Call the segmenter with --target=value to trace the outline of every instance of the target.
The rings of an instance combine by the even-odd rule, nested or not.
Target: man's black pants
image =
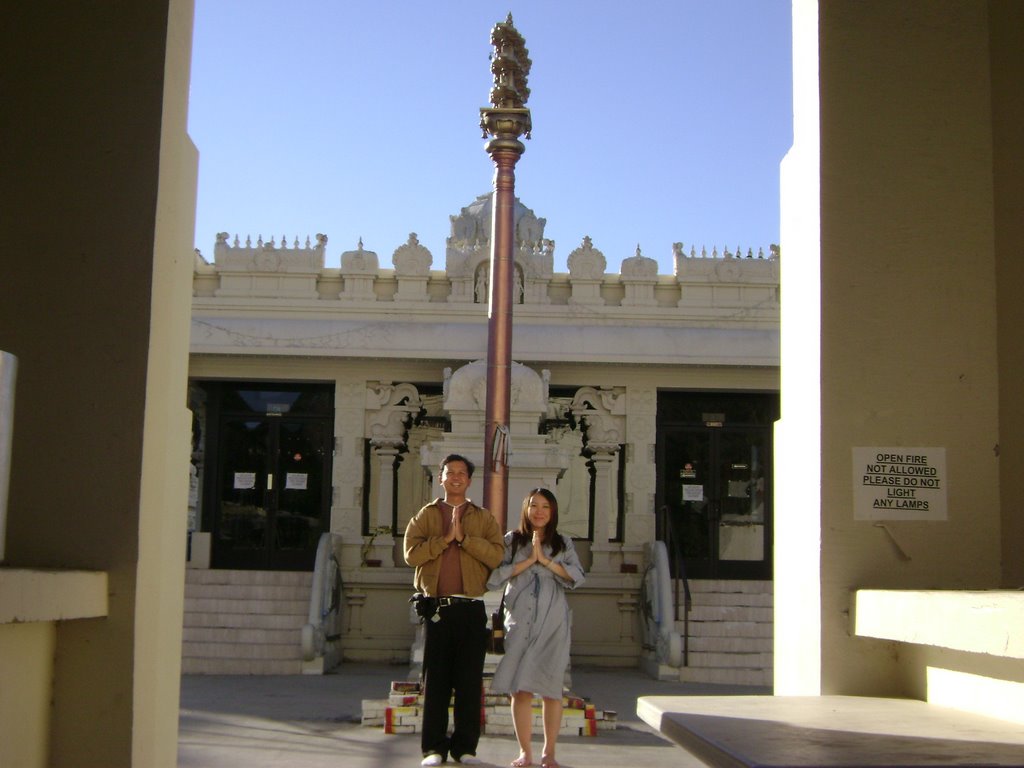
[[[424,755],[435,752],[447,758],[449,754],[454,758],[476,753],[481,731],[481,704],[483,669],[488,634],[486,610],[482,599],[443,605],[438,610],[439,621],[426,620],[424,659],[424,702],[421,747]],[[454,690],[454,727],[450,740],[447,735],[448,723],[448,707]]]

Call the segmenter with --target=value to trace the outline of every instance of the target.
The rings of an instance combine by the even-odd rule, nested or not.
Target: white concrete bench
[[[637,713],[642,720],[710,766],[728,768],[782,768],[851,768],[855,766],[884,766],[891,768],[949,766],[1024,766],[1024,727],[1013,723],[916,700],[846,696],[651,696],[638,698]]]

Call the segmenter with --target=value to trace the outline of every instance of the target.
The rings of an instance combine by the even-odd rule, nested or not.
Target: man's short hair
[[[464,463],[467,469],[468,476],[472,478],[475,468],[474,463],[462,455],[456,454],[449,454],[440,462],[439,469],[442,473],[444,469],[449,463],[457,461]]]

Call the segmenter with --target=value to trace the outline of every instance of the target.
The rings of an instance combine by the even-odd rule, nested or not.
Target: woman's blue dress
[[[553,559],[573,577],[573,581],[564,580],[549,568],[536,563],[510,580],[514,565],[512,558],[512,531],[505,534],[505,553],[503,561],[491,574],[487,586],[490,590],[502,588],[507,583],[504,606],[505,628],[505,652],[496,669],[490,690],[499,693],[526,691],[549,698],[561,698],[570,654],[571,613],[564,590],[577,588],[584,580],[583,570],[571,538],[562,536],[564,547]],[[532,543],[520,544],[515,554],[515,563],[528,559],[532,552]],[[550,557],[550,547],[544,546],[545,557]]]

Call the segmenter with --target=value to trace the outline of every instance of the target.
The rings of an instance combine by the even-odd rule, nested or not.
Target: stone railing
[[[325,268],[326,235],[317,235],[315,244],[281,241],[246,238],[244,243],[223,233],[217,237],[212,265],[197,253],[193,291],[196,298],[310,300],[354,307],[384,302],[413,306],[426,304],[487,305],[488,249],[484,243],[449,239],[446,270],[432,270],[433,256],[414,233],[392,253],[392,269],[381,269],[376,252],[365,250],[361,240],[355,249],[341,254],[339,268]],[[777,246],[756,251],[717,249],[685,252],[682,243],[673,244],[674,275],[658,275],[658,262],[641,254],[639,246],[634,255],[622,261],[619,274],[608,272],[605,255],[587,237],[567,256],[568,273],[555,273],[551,268],[554,246],[551,240],[538,241],[533,247],[519,243],[515,255],[515,302],[524,305],[570,305],[593,310],[612,308],[642,314],[674,308],[696,312],[745,310],[754,319],[772,320],[778,316],[779,286],[779,254]]]

